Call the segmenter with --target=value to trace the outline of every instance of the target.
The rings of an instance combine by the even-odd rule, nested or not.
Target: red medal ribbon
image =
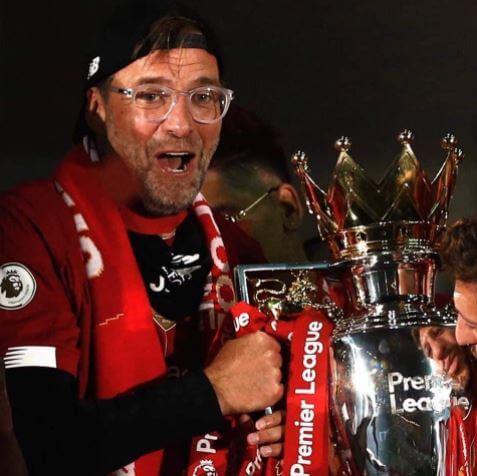
[[[234,474],[244,476],[318,475],[322,476],[328,474],[328,369],[329,349],[332,324],[322,312],[311,308],[295,315],[292,319],[279,321],[267,316],[254,307],[244,302],[240,302],[231,309],[223,328],[230,330],[232,324],[237,337],[261,330],[275,337],[282,342],[291,342],[291,352],[288,387],[286,399],[287,412],[285,438],[286,444],[283,468],[277,460],[272,458],[262,459],[256,446],[248,446],[242,449],[241,455],[232,454],[236,447],[218,434],[206,435],[193,440],[188,476],[199,475],[201,470],[207,466],[215,471],[216,475]],[[224,342],[219,336],[218,341]],[[240,461],[234,462],[237,457]]]
[[[329,347],[332,325],[321,311],[311,309],[305,311],[296,318],[291,347],[291,357],[287,396],[287,410],[285,439],[284,474],[292,476],[318,475],[322,476],[328,474],[328,371]]]

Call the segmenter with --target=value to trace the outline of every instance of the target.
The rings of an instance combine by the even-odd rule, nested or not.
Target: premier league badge
[[[16,310],[25,307],[33,298],[36,292],[36,282],[31,272],[23,265],[19,263],[12,262],[0,265],[0,308],[7,310]]]
[[[194,469],[193,476],[217,476],[217,472],[213,463],[212,460],[201,460],[199,464]]]

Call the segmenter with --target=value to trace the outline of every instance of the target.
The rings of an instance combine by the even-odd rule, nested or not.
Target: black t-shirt
[[[168,319],[176,321],[196,314],[204,292],[204,286],[212,265],[210,254],[202,229],[194,214],[189,214],[176,231],[173,246],[168,246],[159,235],[147,235],[129,231],[129,238],[153,309],[160,314]]]

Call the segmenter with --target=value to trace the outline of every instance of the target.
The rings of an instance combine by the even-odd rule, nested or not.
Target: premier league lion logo
[[[216,470],[212,461],[210,460],[201,460],[199,465],[195,467],[193,474],[193,476],[218,476],[218,474]]]
[[[17,262],[11,262],[0,265],[0,309],[11,310],[17,310],[22,308],[29,304],[35,295],[37,287],[35,278],[28,268],[22,264]]]
[[[5,298],[14,298],[20,295],[23,289],[23,285],[21,279],[16,270],[8,270],[5,276],[0,285],[0,289],[1,293],[5,294]]]

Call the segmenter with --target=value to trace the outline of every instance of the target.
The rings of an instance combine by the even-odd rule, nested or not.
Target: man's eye
[[[432,338],[436,338],[440,336],[444,331],[444,329],[440,327],[436,326],[429,329],[429,336]]]
[[[467,320],[463,318],[461,314],[458,311],[458,317],[463,324],[469,329],[473,331],[477,330],[477,323],[471,323]]]
[[[165,91],[157,90],[136,91],[136,101],[142,104],[156,104],[160,105],[167,101],[168,95]]]
[[[205,105],[216,102],[216,96],[213,91],[199,91],[201,92],[196,92],[193,96],[193,101],[198,105]]]

